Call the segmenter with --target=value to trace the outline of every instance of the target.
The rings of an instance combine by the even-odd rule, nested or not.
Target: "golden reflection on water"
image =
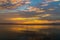
[[[54,29],[52,30],[56,29],[58,30],[59,28],[60,30],[60,26],[58,25],[0,25],[0,31],[7,31],[16,32],[29,31],[39,32],[41,30],[46,30],[49,29],[47,30]]]
[[[36,31],[36,32],[40,30],[41,29],[45,29],[54,28],[52,26],[40,25],[12,25],[8,30],[17,32],[26,31]]]
[[[14,38],[15,40],[15,38],[20,40],[20,39],[24,39],[25,40],[27,38],[29,40],[40,40],[41,38],[41,40],[46,38],[48,40],[48,38],[53,39],[53,35],[54,37],[55,35],[60,33],[60,25],[0,25],[0,38],[2,34],[3,37],[2,38],[4,37],[5,38],[4,36],[7,36],[7,39],[11,39]],[[22,37],[23,37],[24,38],[22,38]]]

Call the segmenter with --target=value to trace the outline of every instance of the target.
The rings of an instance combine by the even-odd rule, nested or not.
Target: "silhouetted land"
[[[33,23],[29,24],[28,22],[28,24],[20,23],[0,23],[0,25],[60,25],[60,23],[41,23],[43,24],[39,23],[41,24],[37,23]]]

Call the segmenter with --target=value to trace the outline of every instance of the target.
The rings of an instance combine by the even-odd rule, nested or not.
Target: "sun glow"
[[[36,18],[37,19],[33,19],[34,17],[30,18],[8,18],[4,20],[8,20],[13,22],[15,23],[19,23],[23,24],[21,23],[26,24],[41,24],[48,23],[52,23],[52,21],[44,20],[39,20]],[[47,14],[46,16],[48,16]],[[45,17],[45,16],[44,15],[44,17]]]

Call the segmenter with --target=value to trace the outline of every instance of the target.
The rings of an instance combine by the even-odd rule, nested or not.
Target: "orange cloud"
[[[52,23],[51,21],[48,21],[48,20],[40,20],[40,17],[48,17],[48,16],[51,16],[51,14],[37,15],[32,17],[28,17],[28,18],[21,17],[19,15],[17,15],[18,17],[8,17],[8,18],[6,18],[4,20],[8,20],[8,21],[11,21],[15,23],[23,23],[23,24],[36,24],[37,23],[37,24],[43,24],[43,23]],[[40,16],[40,17],[39,16]]]
[[[52,21],[45,20],[41,20],[30,18],[9,18],[4,20],[7,20],[11,21],[15,23],[27,24],[41,24],[48,23],[52,23]],[[44,15],[44,17],[45,17],[45,16]]]
[[[53,8],[49,8],[48,10],[52,11],[56,9]]]
[[[29,21],[25,21],[24,24],[41,24],[50,23],[54,23],[52,21],[44,20],[33,20]]]

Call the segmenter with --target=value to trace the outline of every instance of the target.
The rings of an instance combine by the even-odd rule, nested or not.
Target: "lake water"
[[[60,40],[60,25],[0,25],[0,40]]]

